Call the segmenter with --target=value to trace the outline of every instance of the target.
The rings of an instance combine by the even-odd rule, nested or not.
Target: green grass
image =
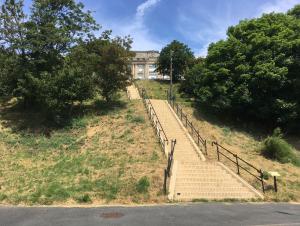
[[[156,99],[166,99],[166,93],[170,88],[170,83],[169,81],[159,80],[158,81],[152,80],[136,80],[136,84],[141,88],[145,88],[149,97],[149,98]],[[173,92],[175,96],[176,100],[176,101],[181,102],[186,104],[190,102],[191,100],[185,95],[181,93],[179,93],[179,88],[180,84],[179,83],[175,83],[174,85],[173,83]]]
[[[296,154],[295,150],[291,147],[291,145],[286,142],[282,137],[272,135],[268,137],[264,140],[263,145],[261,149],[261,153],[267,158],[278,161],[281,163],[291,163],[297,166],[300,166],[300,157]]]
[[[0,162],[1,167],[0,176],[0,203],[35,205],[38,204],[45,205],[69,203],[92,203],[99,204],[106,203],[159,202],[164,200],[164,196],[157,196],[162,187],[163,179],[162,175],[165,159],[149,122],[142,102],[129,102],[124,96],[121,101],[114,103],[109,106],[100,101],[86,103],[85,113],[76,115],[68,124],[61,128],[51,128],[50,136],[43,132],[48,129],[46,125],[39,125],[30,121],[32,114],[28,112],[24,115],[12,107],[0,112],[0,151],[1,155]],[[148,175],[150,184],[147,196],[137,191],[136,186],[140,179],[141,175]]]

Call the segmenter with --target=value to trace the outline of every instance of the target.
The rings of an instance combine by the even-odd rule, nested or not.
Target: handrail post
[[[192,136],[193,138],[193,134],[194,130],[193,132],[194,128],[192,123],[191,121],[190,127],[191,125],[191,130]]]
[[[164,192],[165,196],[167,193],[167,178],[168,174],[167,176],[167,171],[168,170],[164,169],[164,185],[163,190],[164,188]]]
[[[240,172],[239,167],[238,157],[236,153],[235,155],[237,168],[237,173],[239,176]]]
[[[219,148],[218,143],[216,141],[217,153],[218,161],[220,161]]]
[[[276,176],[272,177],[274,178],[274,191],[277,192],[278,191],[277,186],[277,180]]]
[[[182,122],[182,117],[183,111],[181,107],[181,109],[181,120]]]
[[[260,175],[262,186],[263,193],[265,193],[264,182],[263,176],[263,172],[261,168],[260,171]]]
[[[187,120],[187,115],[185,115],[186,121],[186,126],[188,129],[188,123],[187,125],[188,118]]]

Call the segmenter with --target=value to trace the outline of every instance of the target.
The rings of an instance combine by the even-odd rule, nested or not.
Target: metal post
[[[264,183],[263,172],[260,168],[260,174],[262,186],[263,193],[265,193]]]
[[[183,112],[182,111],[182,107],[181,110],[181,122],[182,120],[182,116]]]
[[[163,187],[164,191],[164,194],[167,194],[167,171],[165,168],[164,173],[164,189]]]
[[[275,192],[279,191],[277,189],[277,179],[275,175],[274,178],[274,188]]]
[[[240,174],[239,166],[238,157],[239,156],[235,155],[237,168],[237,174]]]
[[[220,161],[219,151],[219,147],[217,143],[216,142],[217,149],[217,153],[218,161]]]
[[[200,142],[200,138],[198,130],[197,132],[197,143],[199,146]]]

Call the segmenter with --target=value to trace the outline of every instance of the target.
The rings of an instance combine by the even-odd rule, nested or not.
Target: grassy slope
[[[38,115],[31,112],[22,114],[12,108],[14,104],[2,104],[0,110],[0,163],[1,167],[0,176],[0,202],[16,204],[67,204],[87,202],[93,202],[93,204],[110,203],[133,203],[141,202],[145,203],[160,202],[165,199],[161,194],[163,179],[163,168],[165,164],[165,159],[158,144],[141,102],[137,101],[128,102],[126,98],[122,98],[122,102],[113,104],[109,108],[100,102],[95,106],[86,106],[86,114],[73,120],[70,125],[62,129],[53,129],[50,137],[43,135],[49,128],[43,127]],[[141,193],[137,191],[138,180],[146,175],[150,181],[149,192]]]
[[[300,202],[300,168],[290,164],[281,164],[277,162],[269,160],[261,156],[259,151],[261,142],[266,135],[262,133],[258,134],[258,132],[250,132],[245,129],[241,129],[229,123],[225,123],[226,119],[215,118],[200,111],[195,109],[193,106],[193,100],[180,96],[178,89],[179,84],[175,84],[174,88],[176,95],[177,102],[184,107],[184,111],[188,114],[193,123],[200,131],[203,137],[208,140],[209,144],[208,146],[209,158],[216,159],[216,153],[214,148],[210,145],[211,141],[215,141],[215,140],[243,158],[258,167],[268,171],[278,171],[282,176],[279,180],[279,192],[275,194],[269,190],[266,195],[267,200],[282,201],[296,201]],[[144,87],[152,98],[165,99],[165,92],[169,87],[167,82],[147,81],[138,81],[139,85]],[[300,153],[299,137],[289,138],[288,139]],[[248,179],[253,185],[257,186],[247,174],[243,174],[244,177]],[[269,180],[269,184],[273,184],[273,180]],[[230,164],[233,170],[235,170],[234,166]]]

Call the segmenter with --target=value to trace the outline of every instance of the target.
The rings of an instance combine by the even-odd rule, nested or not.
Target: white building
[[[152,51],[133,51],[136,55],[133,57],[131,66],[133,78],[136,79],[162,79],[163,77],[156,71],[157,67],[157,60],[159,56],[159,52],[151,50]]]

